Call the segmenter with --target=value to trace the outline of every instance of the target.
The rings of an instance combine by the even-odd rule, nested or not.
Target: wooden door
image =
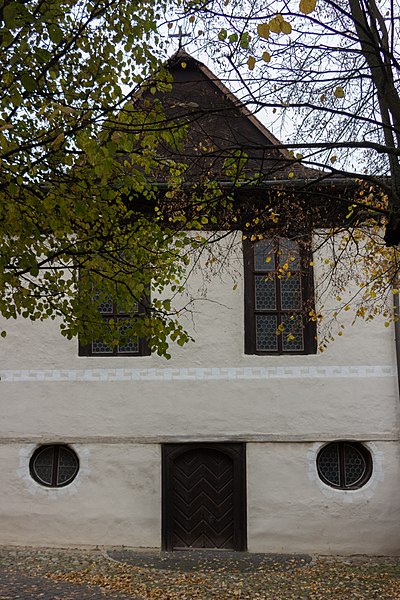
[[[168,549],[209,548],[239,550],[244,550],[246,545],[245,538],[245,456],[243,444],[182,444],[178,445],[164,445],[163,450],[163,548]]]

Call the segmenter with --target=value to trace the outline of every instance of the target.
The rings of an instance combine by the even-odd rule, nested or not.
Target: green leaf
[[[53,23],[52,23],[47,26],[49,36],[52,42],[58,45],[62,40],[63,38],[63,33],[61,29],[57,24]]]
[[[13,2],[5,6],[3,10],[3,16],[6,27],[12,29],[16,28],[18,26],[19,6],[17,2]]]
[[[218,38],[220,41],[224,41],[227,37],[227,33],[226,29],[221,29],[218,34]]]
[[[247,49],[249,47],[250,39],[248,32],[245,32],[241,35],[240,40],[240,45],[243,49]]]
[[[30,274],[35,277],[39,274],[39,267],[37,263],[35,263],[30,269]]]
[[[29,92],[32,92],[37,89],[37,83],[35,79],[27,72],[23,72],[20,76],[20,80],[25,90]]]
[[[4,6],[3,15],[4,21],[7,28],[11,29],[15,29],[24,26],[25,24],[34,22],[34,19],[22,2],[12,2]],[[2,4],[5,5],[4,1]]]

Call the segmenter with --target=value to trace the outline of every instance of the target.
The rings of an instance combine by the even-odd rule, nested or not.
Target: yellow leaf
[[[281,15],[277,15],[276,17],[272,18],[269,24],[270,28],[271,31],[275,33],[281,33],[282,29],[282,27],[283,19]]]
[[[259,24],[257,27],[257,32],[259,36],[267,40],[270,34],[270,27],[268,23],[262,23],[264,24]]]
[[[385,322],[384,325],[385,327],[389,327],[390,325],[390,323],[389,322]]]
[[[288,176],[289,178],[293,178],[295,175],[293,171],[292,171],[290,172],[289,172]]]
[[[345,97],[345,93],[342,87],[340,86],[339,86],[335,89],[334,94],[336,98],[343,98]]]
[[[292,31],[292,27],[290,23],[286,21],[283,21],[281,28],[282,32],[285,34],[289,35]]]
[[[269,52],[265,51],[262,56],[262,58],[266,63],[270,62],[271,58],[271,56]]]
[[[183,61],[182,63],[181,61],[181,66],[184,70],[187,66],[187,63]]]
[[[370,297],[372,298],[376,298],[376,292],[372,291],[370,293]]]
[[[247,61],[248,68],[252,71],[254,68],[256,63],[256,59],[252,56],[249,56],[248,60]]]
[[[299,11],[304,14],[309,14],[313,12],[315,10],[316,6],[316,0],[300,0]]]

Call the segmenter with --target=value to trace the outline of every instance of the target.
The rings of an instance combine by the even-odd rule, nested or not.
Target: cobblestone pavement
[[[339,557],[312,557],[305,555],[251,554],[229,552],[195,551],[165,553],[150,549],[112,548],[65,548],[0,547],[0,600],[240,600],[400,600],[400,557],[369,557],[365,556]]]
[[[111,592],[109,593],[102,590],[97,586],[89,586],[81,584],[74,584],[67,582],[53,581],[43,577],[27,575],[20,573],[10,573],[0,568],[0,596],[1,600],[32,600],[36,599],[49,600],[105,600],[109,599],[120,600],[132,600],[133,596],[128,596]]]
[[[170,552],[140,551],[129,549],[110,549],[106,552],[110,558],[124,564],[156,569],[169,570],[178,570],[182,572],[211,571],[224,571],[246,573],[252,573],[279,565],[284,570],[294,569],[310,563],[313,558],[309,555],[268,554],[225,551],[221,552],[209,550],[179,551]]]
[[[85,572],[89,568],[100,573],[106,573],[109,563],[107,557],[97,549],[84,550],[80,549],[64,549],[8,547],[0,547],[0,600],[112,600],[142,600],[139,596],[127,595],[105,590],[95,585],[90,585],[53,580],[48,577],[59,573],[80,571]]]
[[[71,549],[16,547],[0,547],[0,600],[31,600],[35,599],[48,600],[142,600],[139,595],[128,595],[83,582],[87,574],[92,578],[98,575],[102,581],[110,575],[111,567],[119,563],[160,572],[173,571],[187,572],[196,571],[208,571],[253,572],[280,563],[285,570],[305,565],[311,561],[311,556],[272,555],[226,552],[222,553],[206,551],[163,553],[156,551],[135,550],[124,548],[112,548],[107,551],[96,549]],[[82,573],[81,582],[74,583],[60,579],[66,573]]]

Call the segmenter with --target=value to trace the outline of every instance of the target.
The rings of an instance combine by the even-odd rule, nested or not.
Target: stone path
[[[106,572],[110,561],[99,549],[64,549],[17,547],[0,547],[0,600],[124,600],[142,600],[141,597],[123,594],[113,591],[107,591],[95,585],[87,585],[83,583],[74,583],[49,579],[48,575],[56,574],[62,570],[66,572],[84,570],[93,565],[101,572]]]
[[[112,564],[123,563],[137,567],[163,572],[170,570],[184,572],[220,572],[225,571],[242,573],[253,572],[280,564],[284,570],[303,566],[311,561],[311,556],[273,555],[228,552],[196,551],[165,553],[154,550],[111,549],[107,551],[96,549],[66,549],[7,547],[0,547],[0,600],[131,600],[142,600],[139,596],[127,595],[84,583],[73,583],[68,581],[49,579],[61,573],[90,571],[106,576]]]
[[[205,550],[165,552],[151,551],[138,551],[130,549],[119,550],[113,549],[107,551],[107,555],[114,560],[134,566],[158,569],[178,570],[182,572],[211,571],[224,571],[246,573],[250,573],[280,565],[283,571],[300,567],[310,563],[313,558],[309,555],[268,554],[256,553],[238,552]]]
[[[0,600],[240,600],[351,600],[400,600],[400,557],[312,557],[305,555],[255,554],[228,552],[194,551],[166,553],[147,549],[115,548],[50,548],[0,547]]]
[[[133,596],[124,595],[113,592],[108,593],[102,590],[97,586],[90,586],[59,581],[53,581],[44,577],[25,575],[20,572],[10,573],[0,567],[0,600],[33,600],[37,599],[44,600],[105,600],[109,599],[118,600],[132,600]]]

